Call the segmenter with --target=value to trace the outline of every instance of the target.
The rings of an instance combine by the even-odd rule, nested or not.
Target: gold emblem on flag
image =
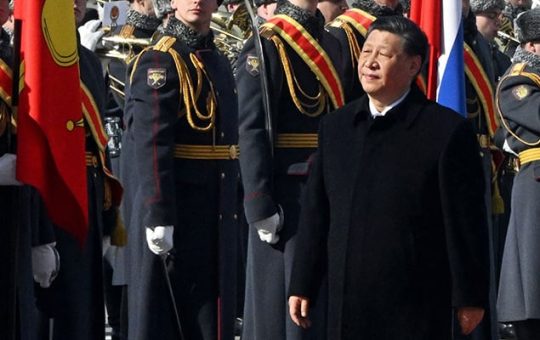
[[[64,67],[68,67],[75,64],[78,60],[77,46],[77,42],[75,30],[75,18],[73,14],[73,6],[69,1],[45,0],[43,7],[41,21],[41,26],[44,38],[52,57],[57,64]]]
[[[522,85],[515,87],[512,91],[512,92],[515,98],[519,100],[523,100],[525,98],[529,95],[529,90],[526,86]]]
[[[166,69],[164,68],[149,68],[147,72],[147,84],[151,87],[155,89],[159,89],[160,88],[166,84]]]

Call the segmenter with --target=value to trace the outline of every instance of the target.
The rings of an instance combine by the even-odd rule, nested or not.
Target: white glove
[[[60,258],[55,246],[55,242],[48,244],[32,247],[32,269],[34,281],[36,281],[43,288],[48,288],[56,277],[60,267]]]
[[[15,154],[7,153],[0,157],[0,185],[7,186],[19,186],[23,184],[16,180],[16,161],[17,157]]]
[[[505,139],[503,146],[503,150],[516,156],[518,156],[518,155],[514,150],[513,151],[509,145],[508,141]]]
[[[168,253],[173,247],[173,236],[174,226],[157,226],[153,228],[146,227],[146,238],[149,249],[155,254],[160,255]]]
[[[78,28],[80,35],[81,44],[85,47],[92,51],[95,51],[97,44],[102,36],[106,33],[101,29],[100,30],[101,21],[97,19],[93,20],[90,20],[83,25]]]
[[[273,215],[265,219],[255,222],[251,225],[257,230],[259,237],[261,241],[266,242],[270,244],[276,244],[280,238],[278,233],[282,228],[284,219],[283,216],[283,212],[282,208],[278,205],[279,211]]]

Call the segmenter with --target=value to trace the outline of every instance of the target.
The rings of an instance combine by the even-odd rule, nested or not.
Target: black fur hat
[[[534,41],[540,41],[540,7],[521,13],[523,14],[519,15],[515,22],[515,32],[518,39],[521,43]]]
[[[470,0],[470,6],[471,10],[475,13],[480,12],[484,12],[496,10],[501,10],[501,11],[505,8],[505,4],[504,0]]]

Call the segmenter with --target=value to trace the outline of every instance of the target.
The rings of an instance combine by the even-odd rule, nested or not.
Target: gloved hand
[[[503,150],[516,156],[518,156],[518,154],[512,149],[511,148],[509,145],[508,141],[505,138],[503,146]]]
[[[78,28],[80,35],[82,45],[92,51],[95,51],[97,44],[102,36],[106,33],[100,28],[101,21],[97,19],[94,20],[90,20],[83,25]]]
[[[278,212],[271,216],[265,219],[255,222],[251,225],[257,230],[259,237],[261,241],[266,242],[270,244],[276,244],[280,238],[278,233],[282,228],[284,219],[283,214],[282,206],[278,206]]]
[[[147,227],[146,230],[146,235],[147,243],[149,248],[154,254],[159,255],[165,254],[169,252],[173,247],[173,236],[174,226],[157,226],[153,228]]]
[[[55,246],[55,242],[33,247],[32,248],[32,269],[34,281],[36,281],[43,288],[48,288],[56,277],[60,268],[60,258]]]
[[[7,186],[19,186],[23,184],[16,180],[16,161],[17,157],[15,154],[7,153],[0,157],[0,185]]]

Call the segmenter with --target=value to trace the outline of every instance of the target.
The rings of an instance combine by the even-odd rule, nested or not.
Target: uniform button
[[[221,179],[224,179],[226,177],[225,173],[221,173]]]
[[[220,96],[220,92],[218,91],[215,92],[217,97],[219,97]]]
[[[237,214],[234,214],[233,217],[234,220],[237,220],[238,218]]]
[[[222,214],[219,214],[219,220],[221,221],[223,218]]]
[[[224,132],[221,132],[220,135],[221,138],[224,138],[225,136]]]
[[[237,95],[237,90],[235,87],[233,91],[235,95],[236,93]]]

